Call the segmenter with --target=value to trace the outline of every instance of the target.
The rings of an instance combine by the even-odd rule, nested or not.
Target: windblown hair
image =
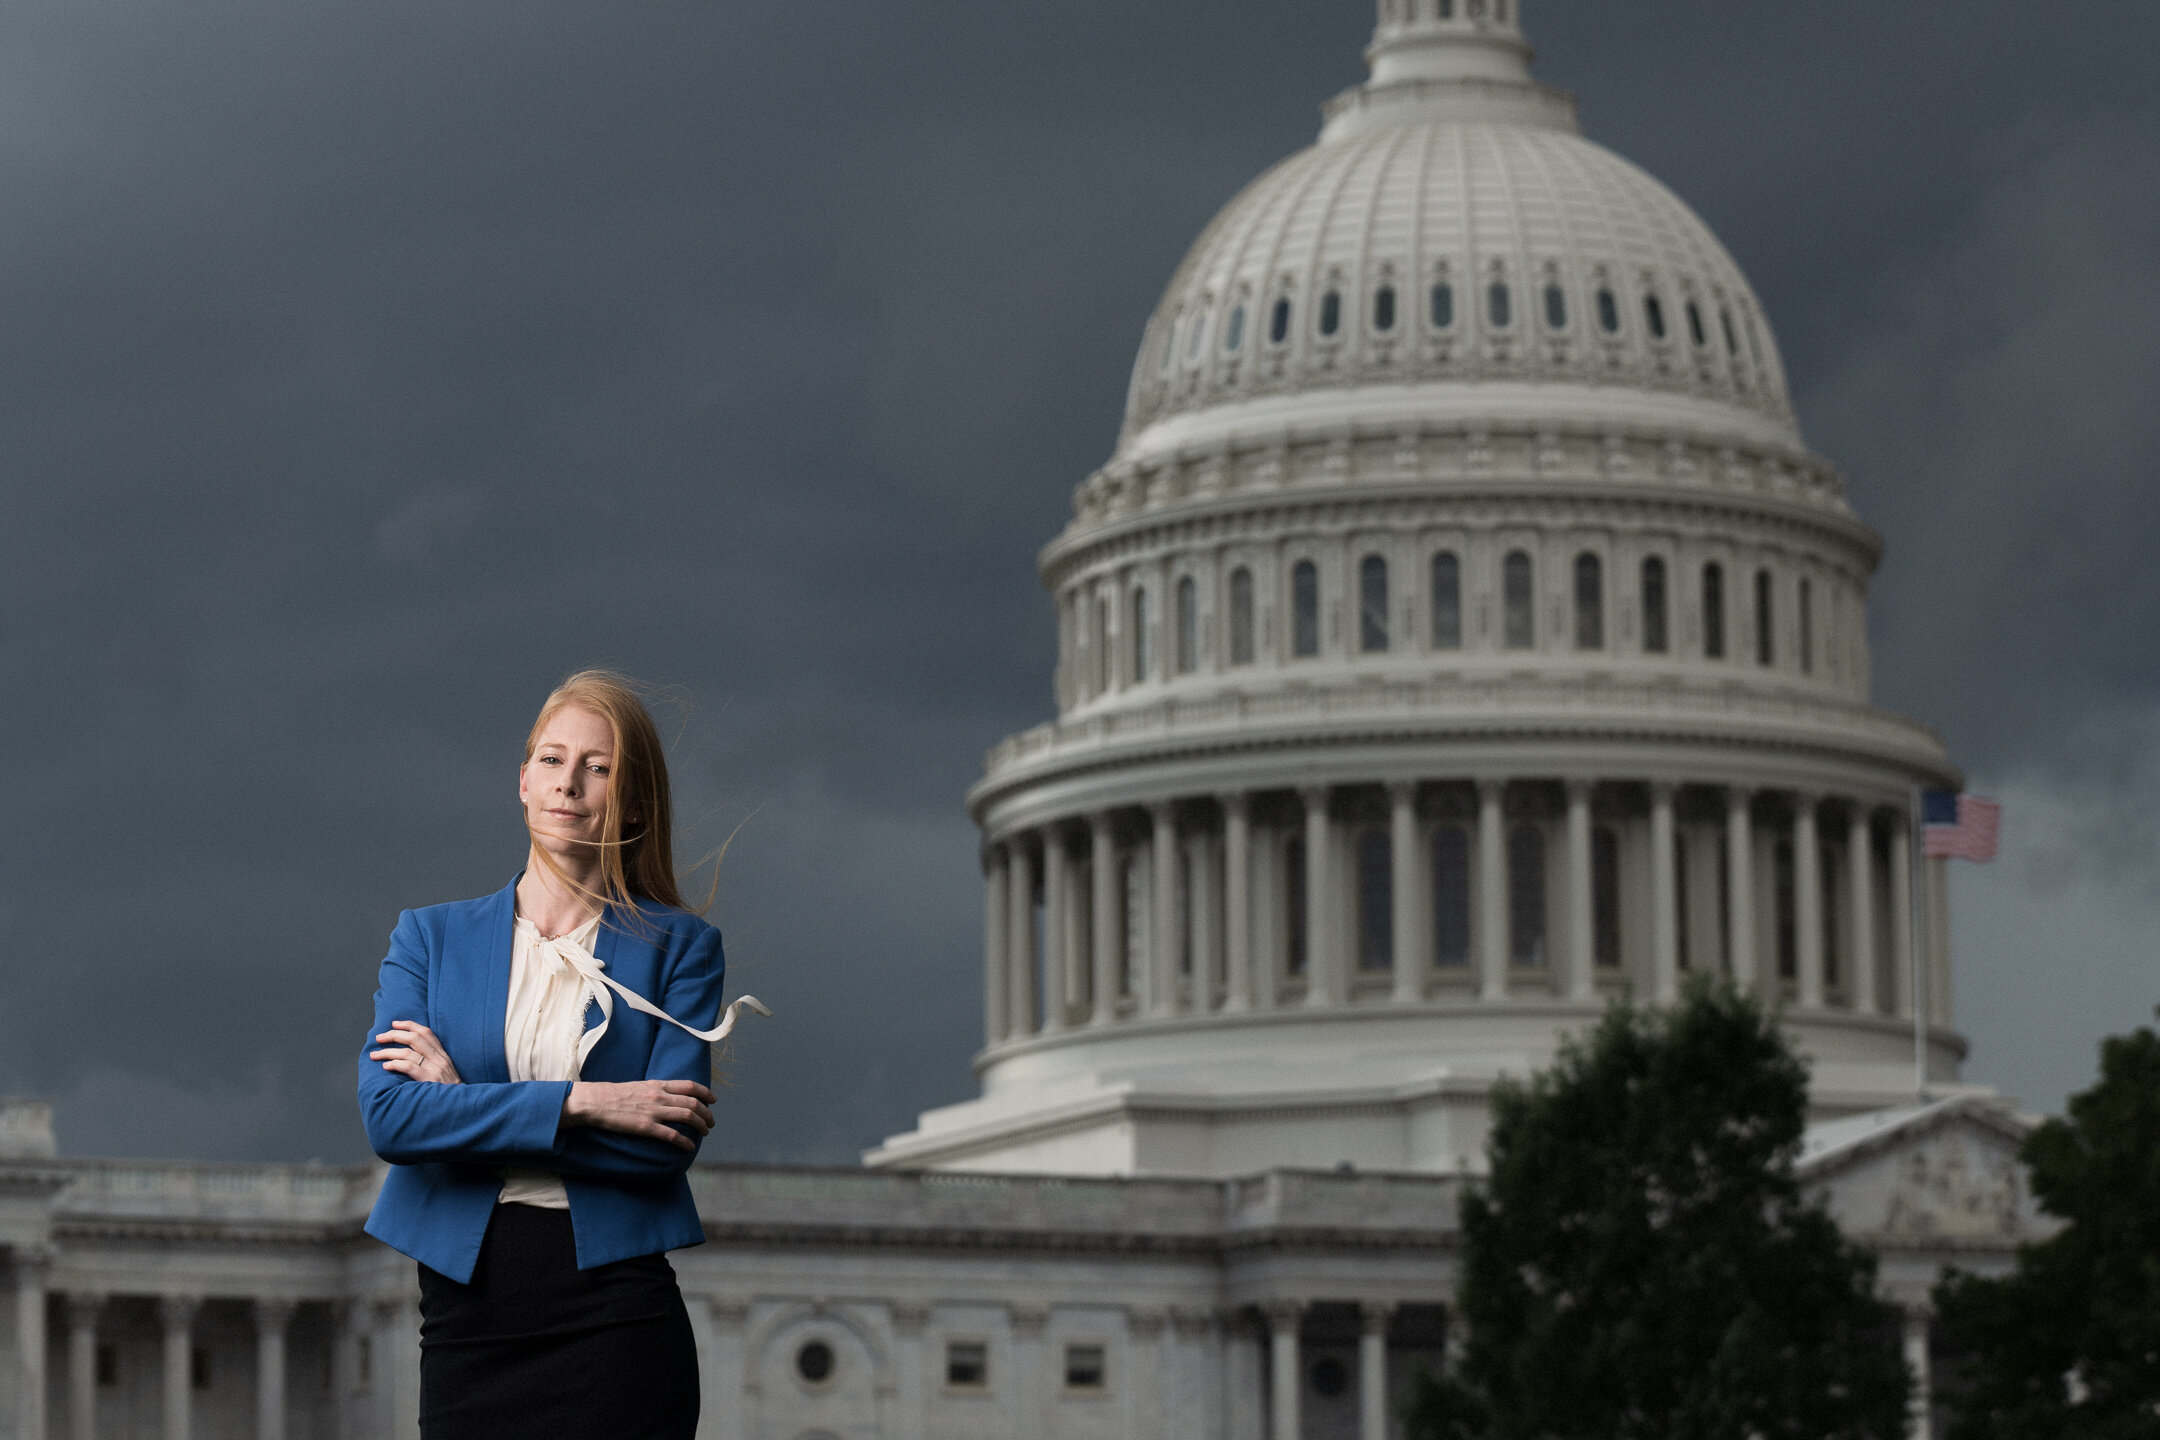
[[[587,889],[566,876],[552,855],[536,842],[531,847],[531,857],[564,884],[626,917],[636,917],[640,900],[687,911],[674,868],[671,792],[663,743],[642,698],[644,687],[612,671],[591,668],[571,675],[549,694],[528,736],[523,757],[528,765],[544,728],[560,710],[574,705],[604,718],[612,733],[612,768],[599,838],[600,878],[598,890]]]

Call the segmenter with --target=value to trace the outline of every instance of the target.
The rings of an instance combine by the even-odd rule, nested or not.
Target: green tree
[[[1421,1380],[1406,1410],[1409,1433],[1420,1440],[1751,1440],[1895,1440],[1903,1434],[1910,1381],[1898,1350],[1895,1314],[1874,1296],[1874,1257],[1846,1243],[1826,1212],[1803,1198],[1792,1168],[1805,1125],[1806,1071],[1762,1009],[1727,987],[1699,983],[1668,1013],[1616,1004],[1586,1041],[1567,1043],[1551,1071],[1495,1094],[1489,1178],[1461,1203],[1463,1272],[1458,1298],[1469,1337],[1454,1375]]]
[[[2067,1119],[2050,1119],[2030,1133],[2022,1150],[2035,1194],[2044,1209],[2067,1223],[2051,1239],[2021,1248],[2014,1273],[1995,1280],[1952,1274],[1936,1290],[1936,1303],[1950,1361],[1942,1389],[1951,1417],[1950,1440],[2149,1440],[2160,1435],[2160,1035],[2144,1028],[2103,1042],[2099,1081],[2069,1102]]]

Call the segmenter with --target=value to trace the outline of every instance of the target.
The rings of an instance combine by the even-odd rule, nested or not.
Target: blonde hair
[[[529,764],[544,728],[559,711],[573,706],[593,712],[608,724],[612,739],[612,764],[599,841],[600,877],[598,890],[588,889],[566,876],[555,858],[536,842],[531,847],[532,856],[560,882],[636,923],[640,900],[687,911],[674,868],[671,793],[663,742],[642,697],[647,688],[615,672],[590,668],[569,676],[548,695],[525,742],[523,762]],[[710,907],[710,894],[696,913]],[[633,817],[625,835],[625,816]]]

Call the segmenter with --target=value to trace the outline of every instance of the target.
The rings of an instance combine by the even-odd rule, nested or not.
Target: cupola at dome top
[[[1367,83],[1343,93],[1327,105],[1322,141],[1342,138],[1376,126],[1393,126],[1420,120],[1480,120],[1574,131],[1577,127],[1574,103],[1568,94],[1536,81],[1529,72],[1533,53],[1520,25],[1520,0],[1379,0],[1378,25],[1366,56],[1372,75]]]

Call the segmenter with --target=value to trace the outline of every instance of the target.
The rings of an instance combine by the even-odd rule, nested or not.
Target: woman
[[[669,780],[656,728],[630,683],[605,671],[575,674],[549,695],[528,737],[518,788],[530,841],[527,867],[496,895],[402,913],[380,972],[373,1040],[359,1063],[359,1100],[371,1147],[391,1165],[366,1230],[419,1262],[422,1318],[421,1431],[431,1440],[552,1433],[687,1440],[695,1431],[699,1392],[691,1328],[664,1251],[703,1240],[685,1172],[713,1123],[709,1043],[731,1030],[746,995],[710,1031],[693,1028],[719,1011],[724,967],[719,932],[685,909],[673,873]]]

